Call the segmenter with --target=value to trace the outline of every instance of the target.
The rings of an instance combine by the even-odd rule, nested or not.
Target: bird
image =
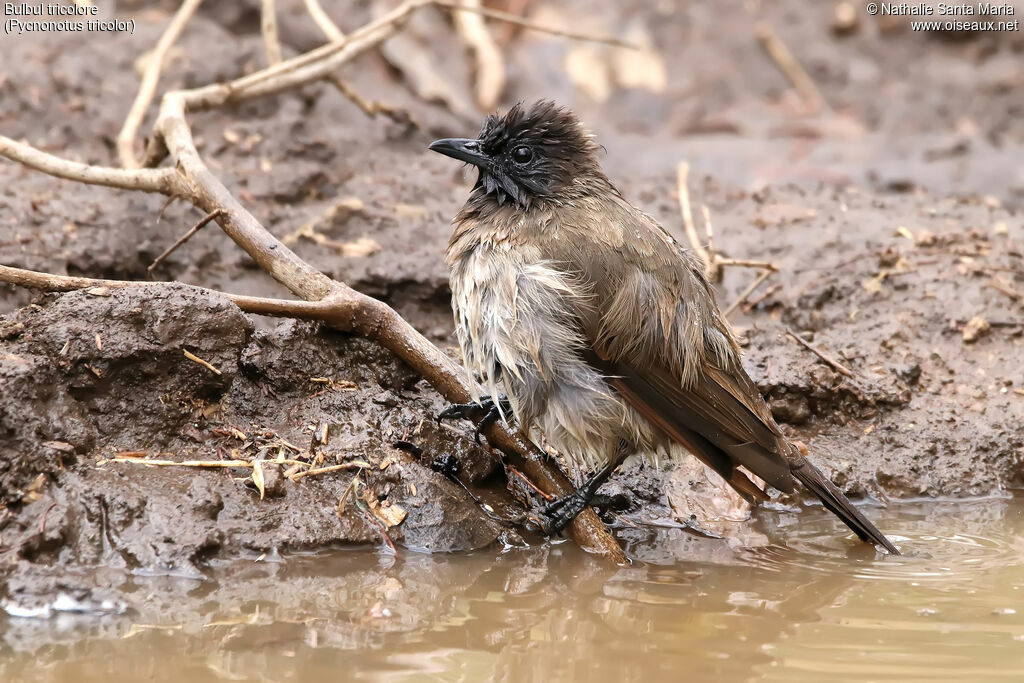
[[[558,533],[596,497],[599,488],[626,458],[635,452],[659,457],[692,453],[752,505],[768,499],[767,486],[791,494],[800,482],[862,539],[897,555],[899,551],[807,457],[806,447],[787,439],[743,366],[737,338],[717,305],[700,256],[679,244],[658,222],[628,202],[602,170],[599,145],[573,112],[546,99],[530,105],[515,104],[503,115],[488,115],[477,138],[448,138],[433,141],[428,149],[474,166],[479,174],[467,200],[452,221],[453,229],[446,252],[456,332],[466,369],[478,376],[489,394],[474,389],[472,404],[455,404],[438,417],[484,415],[484,422],[514,418],[527,433],[538,432],[559,453],[578,485],[576,491],[546,506],[550,533]]]

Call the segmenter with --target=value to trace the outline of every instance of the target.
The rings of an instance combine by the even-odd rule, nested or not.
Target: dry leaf
[[[914,241],[914,237],[910,229],[905,226],[900,225],[896,229],[896,233],[901,236],[911,241]]]
[[[366,257],[375,253],[381,249],[381,245],[371,238],[363,236],[351,242],[337,243],[332,243],[342,256],[351,257]]]
[[[263,470],[263,460],[257,460],[252,463],[252,480],[260,495],[260,499],[263,500],[265,495],[265,482]]]
[[[428,211],[427,207],[423,205],[417,205],[401,203],[395,203],[394,210],[397,218],[402,219],[418,219],[423,218],[427,215]]]
[[[883,273],[878,276],[864,280],[861,282],[863,289],[871,293],[878,293],[882,291],[882,282],[885,277],[885,273]]]
[[[368,487],[363,490],[363,498],[373,515],[384,524],[388,528],[396,526],[406,519],[407,513],[402,507],[387,500],[380,501]]]

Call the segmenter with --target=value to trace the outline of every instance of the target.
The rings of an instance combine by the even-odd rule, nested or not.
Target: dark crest
[[[597,166],[596,154],[597,146],[572,112],[562,108],[549,101],[539,101],[527,110],[521,103],[514,106],[503,116],[492,115],[488,117],[478,138],[483,152],[496,163],[486,172],[482,168],[479,183],[488,194],[493,194],[501,204],[508,198],[522,205],[528,204],[531,199],[555,196],[561,190],[569,186],[576,175]]]
[[[502,116],[490,115],[476,140],[455,139],[439,140],[431,145],[431,149],[475,165],[480,171],[477,190],[503,204],[510,201],[525,208],[538,199],[556,198],[570,189],[575,178],[601,173],[596,154],[598,147],[573,113],[548,101],[539,101],[528,109],[519,103]]]

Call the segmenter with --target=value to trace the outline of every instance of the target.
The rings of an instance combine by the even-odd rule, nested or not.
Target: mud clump
[[[7,399],[0,414],[0,430],[6,453],[0,461],[0,497],[14,503],[39,473],[52,473],[94,449],[157,450],[182,446],[185,427],[198,405],[217,402],[232,385],[238,370],[237,359],[253,330],[252,322],[224,297],[212,297],[194,288],[177,284],[156,288],[111,289],[100,288],[47,297],[2,319],[3,353],[0,357],[0,391]],[[186,351],[210,364],[216,371],[187,359]]]
[[[508,533],[500,520],[481,511],[465,487],[491,476],[497,463],[491,454],[454,429],[437,427],[429,417],[441,408],[436,395],[422,395],[420,379],[384,350],[362,339],[323,330],[317,325],[287,321],[259,327],[224,297],[182,284],[116,289],[98,288],[46,297],[1,319],[0,390],[6,398],[0,420],[4,435],[0,487],[7,506],[0,514],[1,549],[20,571],[37,572],[48,566],[109,566],[130,571],[199,578],[210,560],[325,547],[342,543],[395,543],[432,551],[469,550],[486,546]],[[137,462],[143,455],[166,461],[260,461],[261,481],[256,485],[252,467],[148,467]],[[463,461],[461,484],[429,466],[442,453]],[[401,510],[401,523],[390,526],[377,517],[366,502]],[[415,441],[425,463],[392,446],[403,437]],[[320,468],[326,473],[294,479],[295,472]]]

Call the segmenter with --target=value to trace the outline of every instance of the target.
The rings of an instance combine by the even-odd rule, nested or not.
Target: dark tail
[[[864,541],[873,543],[887,550],[890,554],[901,555],[896,547],[846,498],[844,494],[809,461],[806,461],[792,471],[793,475],[822,501],[825,507],[837,516]]]

